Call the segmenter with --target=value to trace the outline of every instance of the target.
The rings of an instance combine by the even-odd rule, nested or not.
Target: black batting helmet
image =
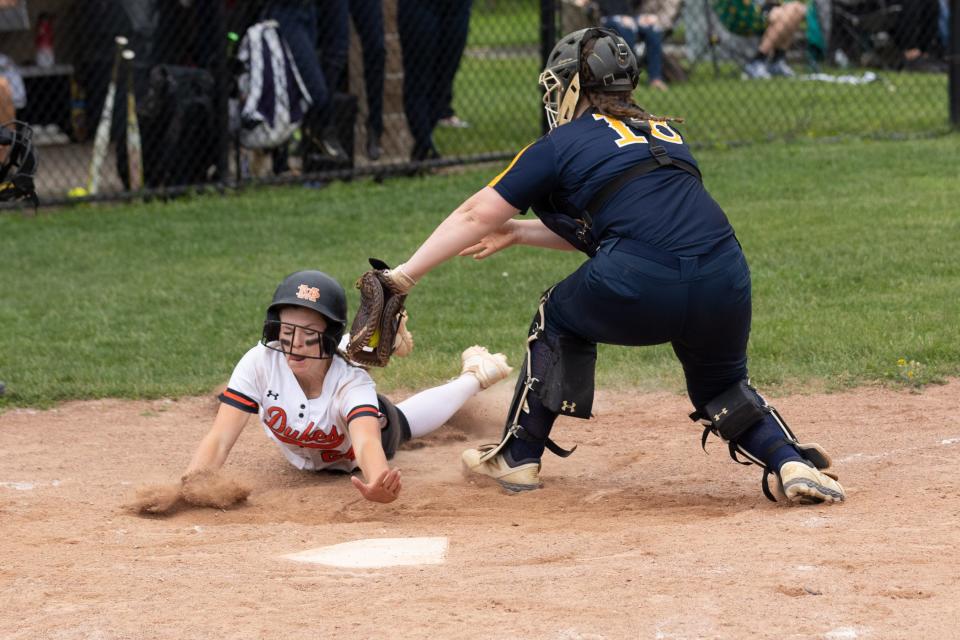
[[[635,55],[624,39],[611,29],[591,27],[573,32],[560,39],[549,54],[545,68],[539,79],[539,84],[544,90],[544,106],[551,129],[570,121],[573,117],[579,102],[581,88],[592,91],[609,92],[631,91],[638,85],[639,71]],[[594,79],[588,83],[580,80],[583,43],[596,39],[593,51],[585,63]]]
[[[279,339],[280,308],[287,306],[295,306],[307,308],[319,313],[327,320],[327,327],[324,333],[327,342],[332,343],[334,349],[341,339],[345,330],[347,318],[347,303],[344,289],[334,278],[320,271],[312,270],[297,271],[288,276],[279,284],[267,309],[264,324],[262,343],[266,345]]]

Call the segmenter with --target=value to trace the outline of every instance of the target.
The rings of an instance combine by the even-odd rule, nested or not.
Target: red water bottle
[[[53,66],[55,62],[54,51],[54,43],[53,22],[52,15],[44,12],[39,15],[37,21],[35,38],[36,60],[37,66],[44,67],[49,67]]]

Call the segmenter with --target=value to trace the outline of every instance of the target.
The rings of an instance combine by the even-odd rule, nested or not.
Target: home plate
[[[374,568],[434,564],[443,564],[448,546],[448,539],[444,537],[417,537],[415,538],[388,538],[364,539],[327,546],[282,556],[283,558],[300,562],[313,563],[345,568]]]

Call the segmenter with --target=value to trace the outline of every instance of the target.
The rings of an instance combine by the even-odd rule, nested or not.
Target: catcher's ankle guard
[[[742,380],[719,395],[701,408],[690,414],[691,421],[700,421],[704,426],[700,443],[704,451],[708,436],[713,433],[726,442],[732,459],[739,464],[761,466],[764,471],[761,482],[763,493],[771,501],[777,501],[770,489],[769,475],[778,471],[771,468],[763,461],[753,455],[738,443],[742,435],[767,415],[771,415],[784,436],[772,442],[766,453],[771,453],[783,445],[792,445],[802,458],[833,479],[839,479],[836,473],[827,470],[832,466],[831,458],[820,445],[813,443],[801,444],[775,408],[767,402],[747,380]]]
[[[552,287],[541,296],[538,310],[529,330],[526,346],[526,355],[514,393],[501,441],[481,458],[481,463],[497,455],[515,437],[529,442],[542,443],[546,449],[561,457],[569,457],[577,447],[565,450],[548,437],[543,438],[533,435],[519,423],[521,413],[527,410],[527,396],[534,392],[546,408],[553,412],[579,418],[591,418],[594,387],[594,370],[596,358],[596,345],[561,339],[556,347],[551,346],[549,361],[543,380],[534,377],[532,370],[532,344],[542,338],[545,324],[545,306],[551,292]]]

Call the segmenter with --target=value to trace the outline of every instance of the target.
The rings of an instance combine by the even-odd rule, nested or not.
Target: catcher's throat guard
[[[497,455],[514,437],[529,441],[542,442],[548,450],[561,457],[569,457],[577,447],[565,450],[549,438],[539,438],[529,433],[519,422],[521,414],[529,411],[527,400],[529,394],[534,393],[548,410],[557,414],[584,419],[591,418],[594,393],[594,378],[597,350],[594,344],[562,336],[552,341],[544,338],[545,318],[545,307],[552,288],[541,297],[537,313],[531,325],[526,344],[527,353],[516,385],[501,442],[481,457],[481,463]],[[533,375],[532,352],[533,342],[544,340],[547,361],[537,369],[543,371],[541,380]]]
[[[0,164],[0,202],[25,200],[37,207],[39,202],[34,183],[34,179],[38,162],[38,157],[32,141],[33,132],[31,127],[22,121],[11,121],[0,126],[0,147],[7,147],[6,156]]]
[[[395,292],[386,274],[389,269],[388,265],[380,260],[371,257],[369,261],[372,269],[364,273],[356,282],[356,288],[360,290],[361,302],[351,326],[346,352],[351,361],[363,366],[386,366],[400,343],[399,336],[405,332],[406,311],[404,306],[407,295]]]
[[[745,465],[755,464],[763,468],[762,489],[765,496],[772,501],[777,501],[769,487],[769,474],[776,472],[738,443],[743,435],[767,415],[772,417],[784,436],[772,445],[771,449],[787,444],[792,445],[801,457],[828,476],[837,481],[837,474],[829,470],[833,463],[828,453],[817,443],[800,443],[780,414],[757,391],[748,380],[741,380],[691,414],[690,419],[703,423],[704,427],[700,443],[704,450],[709,433],[714,433],[728,444],[730,456],[735,462]]]

